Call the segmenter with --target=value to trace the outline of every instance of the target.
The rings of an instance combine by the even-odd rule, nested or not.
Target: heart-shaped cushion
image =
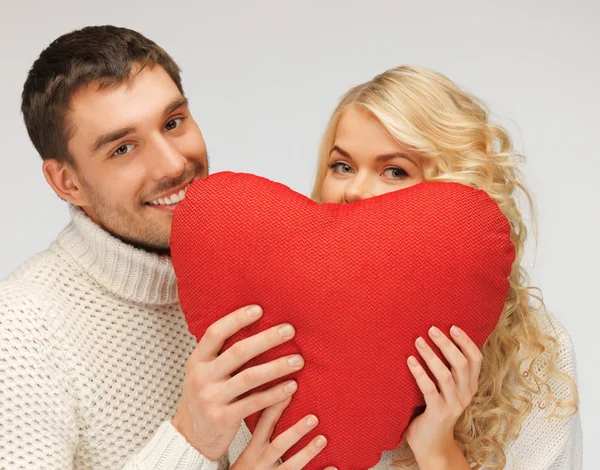
[[[419,335],[427,339],[427,331],[433,324],[447,332],[453,324],[462,328],[481,347],[499,320],[509,289],[508,278],[515,255],[508,222],[494,201],[483,191],[456,183],[428,182],[352,204],[318,204],[285,186],[254,175],[224,172],[193,183],[174,213],[171,238],[171,254],[178,281],[180,302],[191,332],[199,340],[209,325],[228,313],[248,304],[260,304],[265,312],[262,318],[230,339],[224,347],[279,323],[289,322],[297,329],[295,338],[247,363],[246,368],[292,353],[301,353],[307,362],[302,370],[283,379],[295,378],[300,386],[275,429],[275,437],[311,412],[319,418],[318,432],[328,437],[328,447],[305,468],[321,469],[332,464],[341,470],[370,468],[380,460],[382,451],[396,448],[401,442],[405,428],[424,401],[405,361],[411,355],[419,358],[413,343]],[[284,455],[288,459],[315,437],[313,431]],[[259,413],[244,420],[253,432]]]

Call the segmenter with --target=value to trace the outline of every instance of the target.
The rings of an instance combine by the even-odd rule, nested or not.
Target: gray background
[[[183,68],[184,83],[195,116],[205,136],[212,159],[212,170],[248,171],[277,180],[305,194],[310,191],[319,139],[338,97],[351,87],[394,65],[415,64],[433,67],[488,102],[497,120],[509,128],[519,149],[529,158],[524,170],[538,205],[540,226],[538,246],[530,242],[527,263],[534,284],[542,288],[548,308],[562,320],[573,338],[578,360],[586,469],[597,468],[594,445],[600,436],[600,402],[593,398],[600,386],[598,344],[600,272],[600,228],[598,180],[600,165],[598,146],[600,61],[600,4],[596,1],[505,1],[492,3],[460,0],[427,2],[389,1],[340,1],[136,2],[129,0],[93,2],[0,2],[2,61],[0,79],[0,134],[2,138],[0,199],[5,203],[0,230],[0,279],[33,254],[44,249],[68,221],[66,206],[48,188],[40,170],[41,162],[28,139],[19,110],[21,88],[29,67],[44,47],[60,34],[85,25],[110,23],[139,30],[165,48]]]

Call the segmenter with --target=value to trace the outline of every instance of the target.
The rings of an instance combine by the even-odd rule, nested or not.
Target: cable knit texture
[[[249,442],[250,436],[246,427],[242,426],[228,452],[219,462],[210,461],[189,445],[170,423],[178,404],[187,360],[196,343],[189,333],[177,301],[176,282],[170,259],[139,250],[112,237],[88,219],[79,209],[71,208],[73,220],[48,250],[35,256],[0,284],[0,469],[87,469],[222,470],[228,468],[228,460],[234,462]],[[510,470],[571,470],[581,468],[581,441],[579,417],[548,420],[548,411],[536,407],[526,421],[520,437],[507,448]],[[559,338],[560,346],[558,368],[575,377],[574,353],[569,337],[557,321],[542,323]],[[402,456],[403,445],[395,451],[385,452],[375,469],[388,469],[392,458]],[[557,388],[557,396],[566,395],[566,390]]]
[[[46,251],[31,259],[0,284],[0,469],[26,468],[45,469],[119,469],[127,463],[127,469],[217,469],[220,465],[203,457],[167,422],[174,414],[179,400],[187,360],[195,346],[178,304],[176,281],[169,257],[151,254],[119,241],[97,226],[78,209],[72,208],[72,222]],[[227,468],[225,459],[220,468]]]

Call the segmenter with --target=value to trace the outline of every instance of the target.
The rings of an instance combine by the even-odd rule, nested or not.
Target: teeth
[[[150,205],[168,205],[175,204],[185,199],[185,195],[189,186],[189,185],[177,193],[170,196],[171,197],[160,198],[156,200],[150,201]]]

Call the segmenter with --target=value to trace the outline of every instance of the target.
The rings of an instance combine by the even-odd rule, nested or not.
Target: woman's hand
[[[327,442],[324,436],[318,436],[305,447],[284,463],[280,464],[280,459],[284,453],[309,432],[315,428],[318,423],[317,418],[312,415],[307,416],[281,434],[271,442],[271,438],[276,424],[291,400],[290,396],[289,398],[267,408],[263,411],[248,445],[233,465],[230,470],[269,470],[273,469],[286,470],[302,469],[309,462],[326,446]],[[336,470],[333,466],[324,470]]]
[[[432,468],[438,469],[449,468],[456,469],[469,467],[454,438],[454,427],[457,421],[471,401],[478,389],[478,382],[483,356],[477,347],[463,331],[454,326],[450,329],[453,342],[436,327],[429,329],[429,336],[442,353],[450,365],[450,371],[421,337],[416,342],[418,351],[438,383],[438,388],[413,356],[408,359],[409,368],[424,396],[426,407],[424,413],[413,419],[406,432],[406,439],[413,452],[421,470]]]

